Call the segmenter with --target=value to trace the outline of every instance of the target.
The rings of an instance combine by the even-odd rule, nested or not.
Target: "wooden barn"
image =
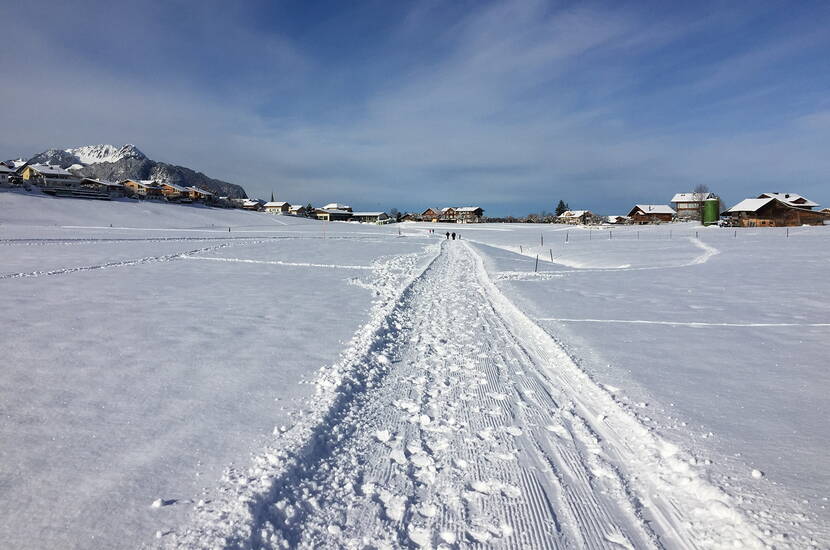
[[[768,198],[745,199],[725,212],[725,215],[729,216],[733,225],[744,227],[781,227],[807,225],[821,225],[830,224],[830,214],[805,208],[795,207],[785,203],[775,198],[767,197]]]
[[[627,216],[635,224],[649,224],[671,222],[676,214],[675,210],[669,206],[665,205],[655,205],[637,204],[632,209]]]

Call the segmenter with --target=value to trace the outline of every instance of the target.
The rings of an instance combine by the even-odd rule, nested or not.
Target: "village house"
[[[461,207],[456,209],[457,223],[480,223],[484,211],[482,208],[475,206],[469,207]]]
[[[0,186],[7,187],[11,185],[10,179],[15,172],[12,168],[4,164],[0,164]]]
[[[44,188],[57,188],[70,189],[77,186],[80,182],[81,178],[58,166],[37,164],[26,165],[18,169],[17,172],[24,181],[38,186]]]
[[[123,186],[127,195],[145,199],[159,199],[163,197],[160,186],[154,180],[139,180],[127,179],[120,182]]]
[[[830,224],[830,214],[805,208],[793,206],[773,197],[746,199],[740,202],[728,210],[724,214],[730,218],[732,225],[744,227],[779,227],[809,225],[821,225]]]
[[[287,214],[290,212],[291,205],[287,202],[281,201],[271,201],[263,204],[263,210],[268,213],[276,214],[280,215]]]
[[[351,210],[323,208],[319,208],[314,211],[316,219],[323,221],[347,221],[351,219],[353,215]]]
[[[664,205],[654,205],[638,204],[627,214],[634,224],[647,224],[668,222],[672,221],[676,213],[670,206]]]
[[[564,212],[559,216],[558,216],[556,221],[559,223],[574,224],[580,224],[584,225],[591,224],[600,223],[601,219],[600,217],[587,210],[569,210]]]
[[[289,212],[291,215],[303,217],[307,215],[307,210],[305,206],[301,205],[290,205]]]
[[[206,190],[195,186],[187,186],[187,192],[188,198],[194,201],[199,201],[207,203],[213,201],[215,196],[212,192]],[[243,203],[241,207],[245,208],[245,203]]]
[[[385,212],[353,212],[351,220],[366,223],[374,223],[379,224],[388,223],[392,221],[390,217]]]
[[[776,192],[772,193],[763,193],[756,198],[760,199],[767,198],[774,198],[789,206],[811,210],[815,207],[819,206],[818,204],[800,195],[793,193],[781,193]]]
[[[450,223],[456,223],[457,219],[457,212],[455,208],[451,207],[446,207],[441,209],[440,216],[440,221]]]
[[[165,199],[170,201],[174,201],[189,197],[190,190],[185,187],[170,183],[160,183],[160,190]]]
[[[717,198],[716,194],[709,192],[704,192],[698,193],[693,192],[689,193],[676,193],[670,202],[674,205],[678,219],[693,220],[699,220],[702,212],[704,201]]]
[[[432,208],[428,208],[423,212],[422,212],[420,216],[422,221],[432,222],[436,222],[440,221],[441,215],[440,209]]]

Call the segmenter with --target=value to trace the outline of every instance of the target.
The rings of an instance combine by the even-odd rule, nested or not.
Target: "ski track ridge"
[[[515,307],[491,281],[478,254],[464,242],[440,242],[440,252],[398,292],[387,289],[368,324],[358,332],[339,363],[322,371],[304,420],[285,432],[245,470],[229,470],[214,502],[197,505],[192,523],[162,537],[162,548],[466,548],[547,549],[570,548],[765,548],[760,530],[738,510],[731,496],[709,482],[690,456],[649,429],[581,370],[554,339]]]

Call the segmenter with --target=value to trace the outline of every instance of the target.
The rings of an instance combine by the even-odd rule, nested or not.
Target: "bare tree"
[[[703,223],[704,202],[708,197],[710,193],[709,187],[705,184],[698,184],[693,191],[693,199],[697,204],[697,219]]]

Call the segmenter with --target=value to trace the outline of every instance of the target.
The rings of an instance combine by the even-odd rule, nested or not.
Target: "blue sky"
[[[7,23],[0,58],[4,73],[0,94],[5,131],[0,132],[0,157],[10,158],[51,148],[103,143],[134,143],[155,160],[178,163],[244,186],[250,195],[269,198],[272,188],[280,199],[298,203],[345,202],[364,209],[422,210],[429,206],[478,204],[493,216],[552,210],[561,197],[573,207],[623,214],[635,203],[667,203],[674,194],[704,183],[730,203],[767,191],[795,191],[830,207],[830,2],[675,3],[671,2],[237,2],[29,3],[24,7],[0,0],[0,19]]]

